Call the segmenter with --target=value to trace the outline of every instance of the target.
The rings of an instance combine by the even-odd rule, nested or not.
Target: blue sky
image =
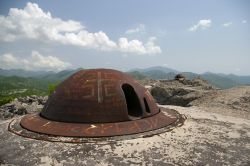
[[[208,71],[219,73],[232,73],[240,75],[250,75],[250,0],[212,0],[208,1],[196,0],[183,1],[177,0],[147,1],[143,0],[111,1],[51,1],[47,0],[39,1],[6,1],[0,0],[0,68],[21,68],[29,70],[60,70],[79,67],[88,68],[112,68],[125,71],[134,68],[143,68],[153,66],[163,66],[182,71],[201,73]]]

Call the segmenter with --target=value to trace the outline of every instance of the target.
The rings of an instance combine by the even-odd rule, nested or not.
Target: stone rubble
[[[33,96],[22,97],[14,99],[13,101],[4,105],[0,106],[0,119],[5,120],[3,119],[8,119],[12,118],[17,115],[22,115],[29,114],[35,112],[40,111],[43,107],[48,98],[47,96],[43,97],[44,96],[40,96],[32,95]]]

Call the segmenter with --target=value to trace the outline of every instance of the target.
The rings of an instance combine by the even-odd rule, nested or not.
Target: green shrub
[[[13,99],[14,101],[14,97],[8,96],[4,97],[0,97],[0,106],[8,103],[12,101]]]
[[[48,85],[48,92],[50,96],[53,92],[54,92],[56,88],[59,84],[61,82],[56,82],[58,83],[52,83]]]

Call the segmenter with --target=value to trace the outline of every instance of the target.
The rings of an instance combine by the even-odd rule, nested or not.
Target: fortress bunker
[[[166,131],[162,129],[177,126],[183,123],[184,119],[178,112],[171,110],[158,107],[150,93],[140,84],[128,75],[122,72],[110,69],[92,69],[90,70],[82,70],[77,72],[57,86],[53,94],[51,94],[42,111],[34,114],[30,114],[18,119],[13,120],[9,125],[9,131],[22,136],[37,139],[56,141],[60,137],[65,137],[68,142],[81,142],[81,138],[93,138],[114,137],[128,135],[132,135],[140,133],[144,135],[151,135],[153,130],[153,134]]]

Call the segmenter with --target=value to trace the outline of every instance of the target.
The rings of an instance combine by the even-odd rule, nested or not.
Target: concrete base
[[[21,137],[8,131],[8,125],[10,121],[0,121],[0,162],[3,166],[4,164],[23,165],[83,165],[140,165],[228,165],[250,165],[250,120],[242,118],[235,118],[229,115],[228,116],[204,111],[200,108],[195,107],[183,108],[185,107],[163,106],[176,110],[182,114],[185,114],[187,118],[183,126],[175,128],[171,131],[147,137],[141,137],[133,139],[111,140],[107,140],[77,144],[57,142],[50,142]]]

